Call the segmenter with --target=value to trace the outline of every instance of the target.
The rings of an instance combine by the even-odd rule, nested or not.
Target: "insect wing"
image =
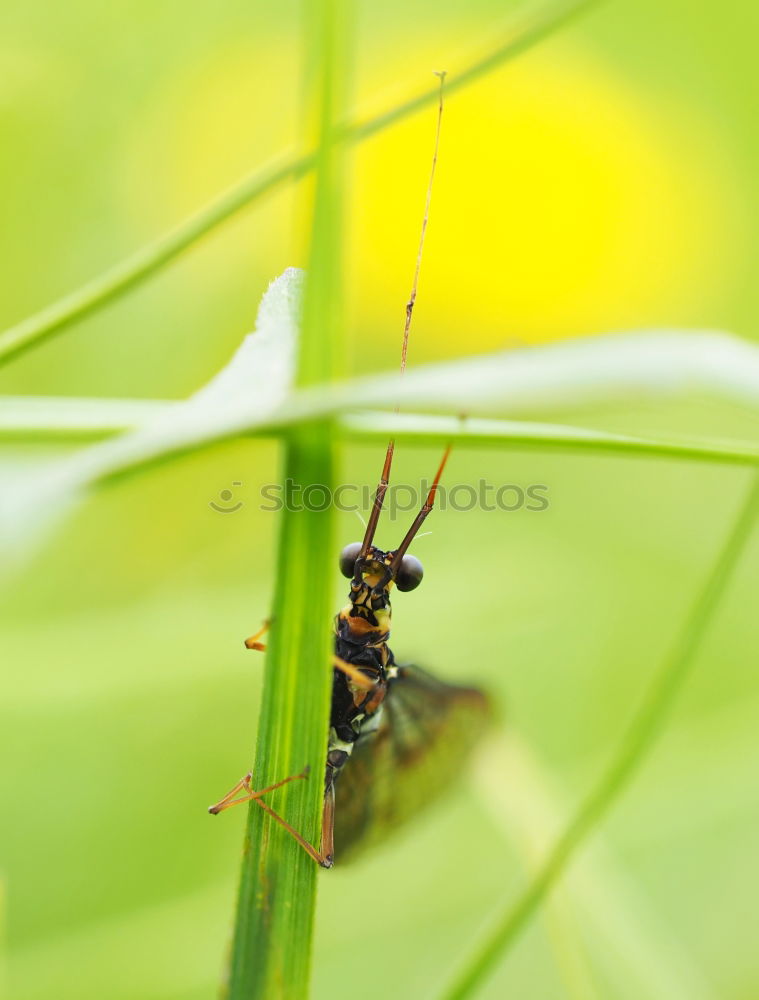
[[[489,700],[477,689],[452,685],[440,681],[416,666],[400,667],[398,679],[393,680],[384,703],[381,721],[375,730],[361,734],[348,761],[336,782],[335,855],[340,863],[359,849],[384,840],[393,828],[404,822],[455,784],[468,758],[486,727],[491,713]]]

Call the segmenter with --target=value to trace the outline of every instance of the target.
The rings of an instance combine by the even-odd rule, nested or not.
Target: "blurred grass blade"
[[[245,341],[228,366],[188,401],[171,405],[138,430],[85,448],[68,458],[50,461],[33,473],[8,482],[0,497],[0,545],[6,570],[62,517],[89,487],[240,435],[283,433],[354,409],[358,399],[367,407],[400,404],[408,410],[430,407],[468,413],[544,414],[572,405],[594,405],[610,399],[645,400],[701,392],[759,409],[759,348],[726,334],[671,332],[599,336],[576,341],[408,369],[403,380],[396,373],[334,383],[304,384],[290,392],[302,273],[290,268],[271,285],[258,312],[257,333]],[[479,427],[472,421],[462,425],[455,436],[467,440],[467,427],[474,427],[470,441],[501,438],[503,443],[581,449],[676,458],[753,463],[756,457],[752,445],[709,446],[691,442],[652,442],[580,429]],[[414,432],[412,416],[396,418],[411,437],[430,440],[441,433],[439,424],[433,432],[427,414]],[[367,439],[375,433],[355,415],[351,421]],[[330,364],[339,362],[339,352],[323,352]]]
[[[170,400],[126,399],[116,398],[32,396],[0,396],[0,440],[50,441],[71,441],[107,437],[122,432],[132,431],[154,419],[175,404]]]
[[[315,166],[317,154],[312,152],[301,156],[282,156],[268,165],[257,170],[172,230],[74,291],[2,332],[0,336],[0,366],[114,300],[155,274],[208,233],[231,217],[283,183],[296,180],[306,175]],[[597,0],[574,0],[574,2],[550,3],[526,10],[510,20],[504,41],[451,76],[447,88],[448,95],[470,84],[537,43],[565,24],[573,17],[594,5]],[[348,122],[332,132],[333,140],[348,143],[360,142],[438,100],[437,88],[430,88],[419,95],[363,122]]]
[[[504,41],[481,56],[470,61],[461,69],[449,68],[445,83],[446,98],[487,75],[568,25],[575,18],[600,5],[603,0],[567,0],[560,2],[549,1],[541,3],[526,3],[520,10],[510,13],[503,29]],[[372,117],[363,123],[347,124],[340,129],[340,136],[347,141],[361,141],[398,122],[437,100],[439,89],[433,88],[385,112]]]
[[[691,670],[700,642],[708,627],[755,525],[759,508],[759,474],[753,474],[747,497],[702,590],[693,604],[691,611],[662,668],[647,692],[614,757],[596,785],[581,805],[523,894],[511,905],[477,946],[460,974],[442,995],[447,1000],[462,1000],[473,995],[495,965],[507,952],[564,871],[575,853],[602,819],[643,761],[660,731],[675,698]]]
[[[759,347],[726,334],[664,331],[660,332],[598,336],[564,343],[498,353],[408,369],[402,380],[396,373],[303,387],[285,396],[280,368],[272,386],[268,386],[266,365],[273,361],[270,349],[262,352],[260,369],[256,364],[257,354],[241,348],[229,368],[246,359],[239,373],[224,373],[184,404],[180,402],[154,421],[132,433],[90,447],[51,468],[56,493],[69,494],[158,461],[248,433],[274,433],[355,409],[357,399],[367,408],[400,405],[407,411],[430,408],[457,413],[520,416],[543,416],[575,405],[592,406],[609,400],[644,401],[701,393],[759,410]],[[300,277],[291,269],[271,289],[282,289],[292,331]],[[245,391],[247,377],[258,379],[256,393]],[[51,497],[41,482],[40,503]],[[292,360],[292,347],[282,346],[283,355]]]
[[[514,845],[528,875],[532,875],[540,865],[545,838],[549,835],[551,814],[540,797],[541,791],[533,769],[525,776],[524,759],[530,751],[510,728],[485,740],[478,751],[474,775],[482,809],[489,814],[504,838]],[[589,959],[590,944],[586,945],[582,928],[576,918],[568,892],[556,889],[547,899],[543,920],[547,939],[566,1000],[601,1000],[592,963]]]
[[[662,330],[602,334],[539,346],[461,358],[453,362],[420,366],[408,373],[407,380],[400,385],[384,376],[362,380],[354,392],[360,391],[363,406],[369,407],[388,400],[400,402],[404,409],[426,409],[511,416],[540,416],[579,404],[585,406],[612,401],[618,403],[702,393],[759,409],[759,346],[726,333],[711,331]]]
[[[337,427],[340,437],[361,442],[384,441],[390,437],[423,446],[453,442],[459,446],[524,448],[534,450],[580,452],[611,455],[651,457],[753,466],[759,462],[759,445],[751,442],[689,440],[673,437],[643,438],[570,425],[471,418],[461,418],[424,414],[397,414],[374,411],[366,413],[350,414],[338,418]]]
[[[338,416],[332,427],[337,441],[384,442],[391,437],[421,446],[450,442],[478,447],[517,448],[665,458],[737,465],[752,465],[759,462],[759,445],[752,442],[721,440],[699,440],[670,436],[646,438],[563,424],[453,417],[434,414],[408,414],[369,411]],[[42,443],[67,442],[107,437],[148,424],[176,404],[166,400],[132,400],[56,397],[0,397],[0,440]],[[263,424],[245,436],[288,436],[289,428]]]
[[[330,662],[334,509],[329,505],[323,510],[281,511],[277,575],[253,774],[254,787],[261,788],[310,766],[310,781],[291,783],[270,798],[270,804],[315,846],[319,846],[332,671]],[[311,857],[255,803],[250,804],[246,831],[229,980],[229,1000],[303,1000],[308,996],[312,938],[318,869]],[[304,47],[310,56],[305,89],[318,145],[309,260],[296,378],[300,386],[331,382],[343,354],[340,285],[341,214],[343,184],[340,153],[332,140],[333,123],[345,98],[348,6],[346,0],[322,0],[308,9],[304,27]],[[318,423],[298,429],[286,443],[283,479],[305,487],[316,482],[330,488],[334,481],[333,445],[328,425]]]
[[[183,445],[194,447],[209,427],[244,401],[244,406],[263,416],[274,411],[287,395],[293,381],[303,273],[291,267],[271,283],[260,304],[254,334],[247,336],[228,365],[189,400],[160,407],[150,421],[135,431],[80,451],[70,459],[55,460],[6,482],[0,498],[0,549],[3,555],[2,566],[7,571],[28,546],[46,534],[78,499],[90,483],[97,481],[107,467],[114,469],[123,463],[144,462],[151,454],[154,458]],[[81,410],[82,420],[92,417],[89,401]],[[7,402],[3,409],[8,419],[10,406]],[[72,409],[70,404],[67,415],[72,418]]]
[[[691,954],[678,937],[678,931],[657,912],[620,861],[615,858],[598,836],[587,846],[563,880],[547,897],[546,906],[561,902],[560,925],[549,928],[564,939],[564,952],[573,945],[579,950],[578,932],[587,943],[594,967],[600,966],[608,977],[614,997],[653,1000],[717,1000],[697,955]],[[538,871],[548,850],[566,822],[569,813],[561,785],[524,738],[512,729],[490,739],[481,749],[475,770],[475,784],[480,802],[506,840],[517,844],[532,873]],[[703,818],[703,781],[694,775],[694,782],[700,790],[698,813]],[[590,991],[580,987],[577,994],[585,1000]]]

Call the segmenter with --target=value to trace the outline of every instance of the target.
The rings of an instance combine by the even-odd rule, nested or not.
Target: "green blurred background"
[[[278,477],[276,444],[239,442],[163,466],[94,495],[2,595],[2,856],[11,992],[17,998],[193,1000],[215,995],[229,938],[244,816],[210,820],[204,809],[246,769],[254,744],[262,664],[240,642],[268,612],[274,563],[275,518],[258,510],[260,487]],[[321,877],[314,961],[314,996],[419,997],[435,990],[497,910],[527,879],[533,847],[597,774],[666,651],[735,513],[747,480],[741,470],[657,461],[461,450],[451,459],[450,480],[548,484],[551,508],[542,514],[440,511],[417,549],[428,572],[421,590],[395,603],[394,649],[444,676],[482,682],[501,704],[512,743],[511,764],[499,770],[500,746],[478,764],[476,781],[452,774],[452,798],[371,857]],[[756,339],[759,300],[752,264],[757,252],[756,8],[742,0],[720,4],[611,2],[550,41],[449,99],[411,353],[413,363],[586,333],[663,326],[720,327]],[[3,327],[50,302],[168,228],[244,173],[299,140],[302,40],[298,5],[16,2],[0,12],[3,216]],[[700,662],[654,754],[563,887],[482,991],[484,997],[753,1000],[759,993],[759,956],[756,949],[758,712],[756,598],[759,542],[754,539],[698,658]],[[304,257],[299,192],[290,186],[230,222],[147,285],[0,371],[2,393],[182,398],[224,364],[252,323],[267,281]],[[434,121],[426,111],[366,143],[351,156],[345,285],[351,334],[350,371],[393,368],[415,252]],[[355,4],[354,110],[369,114],[429,85],[431,69],[455,70],[499,39],[506,6],[489,0],[438,3]],[[756,438],[756,416],[695,397],[687,403],[609,406],[566,418],[615,430]],[[376,482],[378,449],[354,447],[342,454],[347,481]],[[397,480],[413,482],[433,471],[438,452],[407,448],[398,453]],[[54,452],[48,446],[4,445],[2,475]],[[208,505],[236,480],[243,509],[223,517]],[[346,513],[339,534],[350,542],[359,524]],[[407,515],[379,541],[394,542]]]

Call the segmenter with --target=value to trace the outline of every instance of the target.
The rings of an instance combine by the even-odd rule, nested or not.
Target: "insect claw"
[[[310,773],[311,769],[310,765],[307,764],[303,769],[298,777],[305,779],[307,779]]]
[[[266,648],[266,644],[259,642],[260,637],[264,635],[271,625],[271,619],[266,619],[261,629],[251,636],[244,640],[244,644],[247,649],[263,652]]]

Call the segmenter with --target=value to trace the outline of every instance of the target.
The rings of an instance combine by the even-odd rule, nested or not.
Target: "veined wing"
[[[400,667],[397,679],[391,681],[379,727],[360,736],[336,783],[335,832],[335,854],[338,865],[358,849],[385,839],[392,828],[404,822],[454,784],[488,723],[491,712],[489,699],[477,689],[444,683],[414,665]]]

